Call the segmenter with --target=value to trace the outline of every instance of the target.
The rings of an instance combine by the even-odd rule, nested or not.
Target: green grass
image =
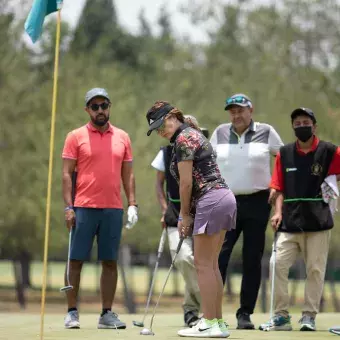
[[[147,294],[149,281],[149,269],[144,267],[134,267],[126,270],[127,279],[130,286],[138,297],[143,297]],[[81,284],[81,291],[86,290],[95,293],[99,283],[99,267],[92,263],[86,263],[83,269]],[[51,288],[57,290],[64,285],[63,280],[63,275],[65,267],[64,263],[54,262],[49,264],[49,272],[48,281]],[[13,271],[11,262],[5,261],[0,261],[0,286],[14,286],[14,282]],[[32,282],[35,287],[41,287],[42,281],[42,262],[33,262],[32,267]],[[168,269],[166,268],[160,268],[158,272],[155,287],[155,294],[159,293],[164,282]],[[326,300],[325,308],[327,312],[334,312],[333,304],[331,302],[331,292],[330,287],[327,283],[324,290],[324,296]],[[232,285],[236,298],[234,302],[238,304],[238,299],[241,283],[241,275],[232,275]],[[304,295],[304,280],[297,281],[297,296],[296,307],[300,308]],[[175,286],[175,276],[173,272],[169,280],[165,290],[165,295],[170,295],[174,292]],[[178,289],[181,295],[184,291],[184,282],[180,275],[178,275]],[[117,295],[123,295],[123,285],[120,274],[118,282]],[[293,280],[290,280],[289,287],[290,291],[292,291]],[[267,283],[267,293],[269,298],[270,283]],[[340,291],[340,284],[336,284],[337,291]],[[257,303],[257,310],[259,313],[260,303]],[[292,312],[300,310],[292,308]]]
[[[141,338],[139,334],[141,328],[132,326],[132,320],[141,320],[141,315],[120,315],[121,319],[127,323],[128,329],[117,332],[116,330],[97,330],[97,325],[98,315],[94,314],[80,315],[81,326],[81,330],[65,330],[63,327],[63,314],[45,314],[44,340],[59,340],[63,339],[82,340],[97,340],[104,339],[129,340]],[[300,332],[298,322],[299,315],[294,315],[292,320],[294,331],[290,332],[262,332],[258,330],[250,331],[243,331],[235,330],[236,324],[235,319],[233,315],[225,315],[225,319],[230,325],[231,335],[229,339],[274,340],[282,339],[289,340],[314,339],[322,340],[335,338],[335,336],[328,332],[328,328],[340,323],[340,319],[339,315],[333,314],[320,314],[317,318],[317,324],[318,332]],[[0,314],[0,340],[17,340],[21,338],[25,340],[34,340],[39,339],[40,329],[40,314],[13,313],[15,314]],[[155,333],[154,339],[179,339],[176,332],[183,327],[181,314],[160,314],[155,316],[153,330]],[[268,319],[268,315],[260,314],[255,314],[253,320],[257,326]],[[149,327],[149,318],[145,326]]]

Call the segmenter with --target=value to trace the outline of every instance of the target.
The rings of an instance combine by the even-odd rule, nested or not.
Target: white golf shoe
[[[182,337],[186,337],[209,338],[226,338],[230,335],[228,334],[230,333],[222,331],[218,322],[217,319],[211,320],[207,320],[203,318],[202,318],[199,323],[191,328],[188,328],[178,331],[178,335]]]
[[[74,310],[75,311],[68,312],[65,317],[64,322],[65,328],[68,329],[79,329],[80,327],[79,316],[78,311]]]

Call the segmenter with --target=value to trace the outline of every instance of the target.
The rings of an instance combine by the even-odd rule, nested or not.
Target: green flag
[[[42,33],[42,29],[45,17],[61,8],[63,0],[34,0],[31,10],[29,14],[25,23],[25,30],[30,37],[34,44],[40,37]]]

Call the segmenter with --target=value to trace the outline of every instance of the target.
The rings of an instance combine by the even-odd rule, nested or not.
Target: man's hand
[[[273,229],[273,231],[277,231],[277,230],[279,227],[281,223],[282,219],[282,213],[276,213],[272,216],[271,221],[271,225]]]
[[[194,221],[192,217],[189,215],[184,215],[184,216],[179,218],[178,225],[178,229],[180,236],[185,238],[186,237],[191,236],[192,232],[193,225]]]
[[[71,228],[75,226],[75,220],[76,216],[74,210],[70,208],[66,210],[65,211],[65,216],[66,226],[69,231],[71,230]]]
[[[138,210],[137,206],[132,205],[128,207],[127,214],[127,220],[126,229],[132,229],[134,226],[138,221]]]
[[[166,228],[165,218],[165,214],[163,214],[160,220],[162,227],[162,228]]]

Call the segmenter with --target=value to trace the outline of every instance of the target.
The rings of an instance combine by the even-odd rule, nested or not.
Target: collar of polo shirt
[[[93,132],[96,132],[103,133],[101,132],[97,129],[90,123],[88,123],[87,126],[87,128]],[[103,132],[104,133],[113,133],[114,131],[113,132],[113,128],[112,124],[109,123],[109,125],[108,129]]]

